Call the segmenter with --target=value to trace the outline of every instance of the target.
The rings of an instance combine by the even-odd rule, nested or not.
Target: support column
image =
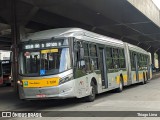
[[[151,53],[152,64],[155,66],[154,57],[154,52],[152,50]]]
[[[12,12],[11,10],[12,16],[11,15],[12,19],[11,27],[12,39],[12,49],[13,55],[12,60],[13,58],[12,63],[12,73],[14,85],[14,90],[17,94],[18,90],[17,82],[18,78],[18,62],[17,64],[18,60],[17,61],[18,57],[18,50],[17,46],[19,39],[19,32],[17,22],[16,7],[16,1],[18,0],[12,0],[11,7]]]
[[[152,63],[155,67],[154,58],[154,54],[156,50],[154,48],[150,47],[149,48],[147,51],[149,51],[151,54],[151,56]]]

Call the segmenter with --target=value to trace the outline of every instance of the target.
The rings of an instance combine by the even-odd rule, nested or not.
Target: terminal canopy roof
[[[0,49],[9,49],[12,43],[11,27],[14,23],[13,24],[13,19],[16,15],[16,22],[22,37],[25,34],[34,32],[49,29],[69,27],[77,27],[108,36],[119,39],[126,42],[139,46],[148,51],[151,49],[157,50],[160,45],[160,30],[159,26],[155,24],[152,20],[147,17],[130,3],[129,0],[0,0]],[[16,13],[13,12],[14,6],[16,9]]]

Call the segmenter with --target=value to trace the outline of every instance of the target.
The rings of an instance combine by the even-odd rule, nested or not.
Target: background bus
[[[11,85],[11,81],[9,77],[11,76],[11,61],[9,60],[2,60],[2,64],[3,76],[3,84],[10,85]]]

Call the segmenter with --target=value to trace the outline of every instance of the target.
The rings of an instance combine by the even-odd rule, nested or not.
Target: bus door
[[[101,47],[99,47],[99,55],[100,59],[99,57],[100,63],[101,76],[102,84],[102,88],[105,88],[103,89],[108,88],[108,80],[106,67],[105,56],[105,49]]]
[[[139,72],[138,67],[138,61],[137,54],[134,54],[134,63],[136,75],[136,81],[139,81],[139,77],[138,70]]]

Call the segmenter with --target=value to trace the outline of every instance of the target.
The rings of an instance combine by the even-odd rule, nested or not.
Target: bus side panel
[[[101,79],[98,79],[98,77],[96,73],[92,73],[87,75],[86,75],[75,79],[75,83],[76,97],[79,98],[80,98],[90,95],[91,91],[91,82],[92,78],[95,78],[97,82],[97,87],[101,85]]]

